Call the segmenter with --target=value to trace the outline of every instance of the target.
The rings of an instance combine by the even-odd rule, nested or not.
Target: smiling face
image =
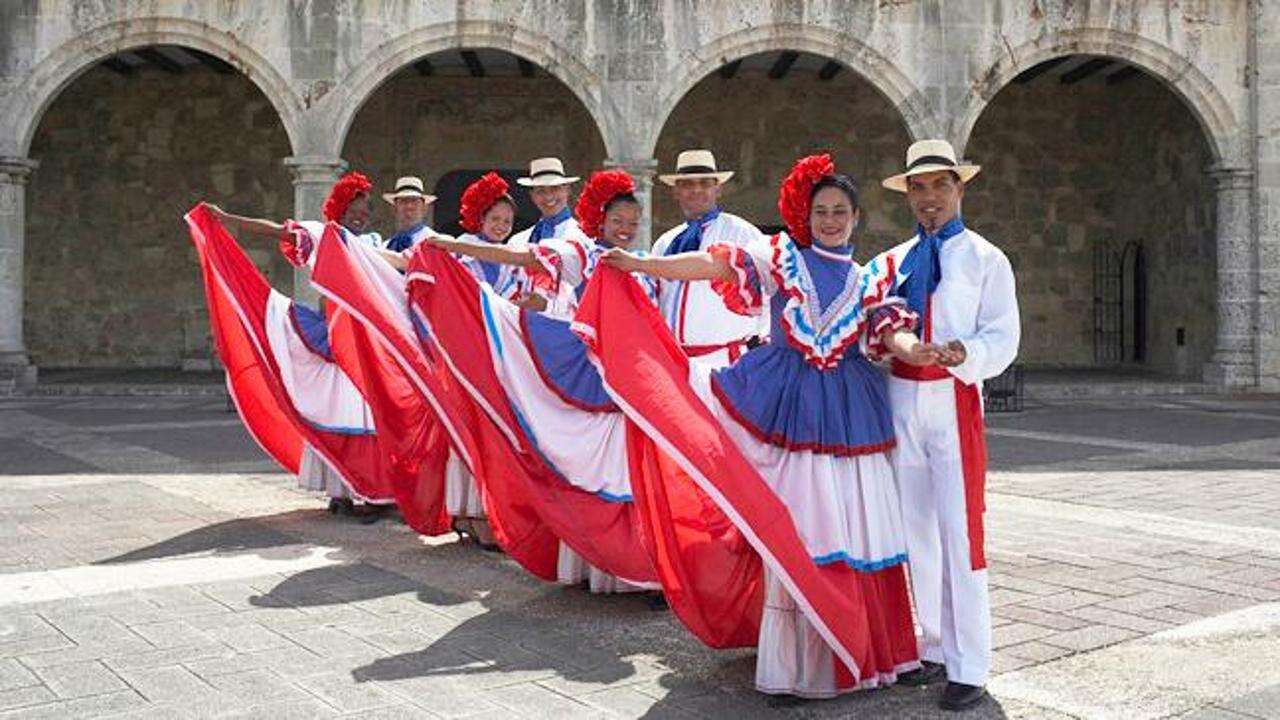
[[[498,201],[486,212],[481,222],[481,233],[492,242],[499,243],[505,242],[512,230],[514,219],[514,207],[508,201]]]
[[[640,222],[641,210],[639,204],[633,201],[621,201],[616,203],[606,211],[601,233],[603,242],[614,247],[625,248],[629,247],[637,234]]]
[[[672,187],[673,196],[677,202],[686,220],[691,220],[706,214],[717,204],[720,193],[720,185],[715,178],[698,178],[694,179],[677,179]]]
[[[394,201],[394,211],[397,231],[403,231],[425,221],[427,210],[427,204],[422,197],[397,197]]]
[[[908,203],[917,220],[926,233],[934,233],[959,213],[960,205],[964,192],[964,185],[953,172],[945,170],[914,175],[907,178],[907,195]]]
[[[541,213],[542,217],[553,217],[567,206],[570,193],[568,183],[554,186],[534,186],[529,191],[530,197]]]
[[[839,187],[824,187],[814,194],[810,211],[810,229],[815,242],[824,247],[840,247],[848,243],[860,211],[855,209],[848,194]]]
[[[354,198],[340,220],[340,224],[349,230],[357,234],[365,232],[370,224],[371,210],[368,193],[362,193]]]

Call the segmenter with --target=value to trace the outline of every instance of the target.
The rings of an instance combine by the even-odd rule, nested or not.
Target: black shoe
[[[328,511],[332,514],[342,514],[346,515],[351,514],[354,506],[351,500],[346,498],[330,498],[328,506]]]
[[[923,660],[921,668],[897,675],[897,683],[909,687],[916,687],[930,685],[945,680],[945,668],[943,664]]]
[[[806,699],[793,694],[769,694],[766,699],[766,705],[771,708],[777,709],[795,707],[805,703]]]
[[[375,523],[381,518],[382,512],[382,508],[376,505],[362,504],[357,506],[353,504],[349,512],[360,524],[367,525]]]
[[[669,603],[661,591],[656,591],[647,593],[646,602],[650,611],[665,611],[670,609]]]
[[[971,708],[982,702],[987,696],[985,688],[981,686],[977,686],[954,682],[948,682],[939,706],[944,710],[953,711],[959,711]]]

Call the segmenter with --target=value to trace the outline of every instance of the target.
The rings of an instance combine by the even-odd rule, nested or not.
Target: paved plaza
[[[255,447],[220,397],[0,397],[0,718],[336,717],[387,718],[478,717],[934,717],[938,688],[895,688],[777,709],[751,689],[755,652],[706,650],[667,612],[655,611],[640,597],[601,597],[536,581],[506,558],[448,538],[423,540],[394,519],[367,526],[328,515],[321,500],[301,492]],[[1031,402],[1023,413],[991,416],[989,518],[996,651],[991,700],[963,718],[1280,718],[1280,401],[1274,397],[1183,397]]]

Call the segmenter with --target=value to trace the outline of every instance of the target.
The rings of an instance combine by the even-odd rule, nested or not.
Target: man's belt
[[[933,381],[951,378],[952,376],[946,369],[938,365],[919,366],[906,363],[895,358],[891,364],[891,372],[894,377],[918,381]]]

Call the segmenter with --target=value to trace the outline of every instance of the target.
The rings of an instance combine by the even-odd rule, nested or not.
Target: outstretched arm
[[[882,338],[885,347],[893,356],[910,365],[923,366],[934,364],[940,360],[939,348],[935,345],[923,343],[914,333],[907,329],[899,329],[889,328],[884,331]]]
[[[378,248],[374,252],[379,256],[393,268],[402,272],[406,270],[408,265],[408,259],[407,255],[382,248]]]
[[[667,256],[638,256],[628,251],[615,248],[608,251],[602,258],[603,262],[624,271],[639,272],[658,278],[683,281],[710,280],[734,281],[737,277],[727,260],[716,257],[710,253],[701,251],[690,252]]]
[[[526,267],[532,267],[538,263],[532,251],[525,247],[514,248],[496,244],[485,244],[462,241],[439,235],[428,235],[423,241],[447,251],[469,256],[480,260],[502,264]]]
[[[238,232],[265,237],[278,238],[284,229],[284,225],[266,219],[246,217],[230,213],[213,204],[207,204],[208,208],[223,225]]]

